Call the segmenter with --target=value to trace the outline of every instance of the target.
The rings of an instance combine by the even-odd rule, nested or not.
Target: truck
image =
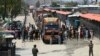
[[[63,41],[63,37],[61,37],[62,34],[60,22],[61,22],[58,18],[54,17],[47,17],[43,19],[43,24],[42,25],[43,29],[41,30],[43,30],[42,37],[43,42],[47,44],[61,44]]]

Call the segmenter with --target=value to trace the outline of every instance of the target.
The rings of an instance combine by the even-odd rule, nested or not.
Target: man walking
[[[93,44],[92,41],[90,41],[89,46],[89,56],[91,56],[92,55],[93,56]]]
[[[36,46],[35,44],[32,50],[32,52],[33,56],[37,56],[38,50],[36,47]]]

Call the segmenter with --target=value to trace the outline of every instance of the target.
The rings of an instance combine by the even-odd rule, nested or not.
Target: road
[[[69,39],[64,41],[64,44],[49,45],[43,43],[42,40],[35,40],[32,42],[28,41],[24,42],[21,41],[23,40],[20,40],[16,39],[18,40],[14,40],[12,41],[16,41],[16,56],[32,56],[32,48],[34,44],[36,44],[38,49],[39,49],[39,51],[38,56],[88,56],[88,46],[89,40],[80,39],[80,40],[73,39]],[[94,47],[94,56],[100,56],[100,53],[98,52],[100,52],[99,48],[100,50],[100,40],[99,40],[96,38],[93,39]],[[28,16],[27,15],[27,20],[26,25],[28,25],[30,23],[35,25],[36,26],[34,19],[33,20],[32,16],[30,12]],[[20,16],[23,17],[24,19],[24,16]]]
[[[26,18],[26,24],[24,25],[29,26],[29,23],[34,25],[37,30],[37,27],[35,23],[35,21],[32,16],[32,13],[28,13],[27,18],[26,16],[27,20]],[[20,22],[24,23],[25,16],[24,15],[22,16],[18,16],[13,20],[18,21],[22,21]]]
[[[17,46],[16,51],[16,55],[19,56],[32,56],[32,48],[34,44],[36,44],[38,49],[39,49],[39,51],[38,56],[52,56],[50,55],[55,56],[88,56],[88,45],[89,41],[87,40],[78,40],[78,41],[75,39],[71,40],[68,40],[64,42],[64,44],[49,45],[45,44],[40,40],[36,40],[32,42],[27,41],[27,42],[22,43],[22,41],[20,40],[15,40],[17,41],[16,44]],[[100,50],[97,49],[100,49],[100,40],[95,39],[93,40],[94,44],[94,55],[96,56],[100,56],[100,52],[99,54]]]

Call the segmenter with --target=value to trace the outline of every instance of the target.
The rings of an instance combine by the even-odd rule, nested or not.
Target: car
[[[0,35],[4,36],[2,37],[5,38],[14,38],[15,32],[10,30],[2,30],[4,31],[0,31]]]

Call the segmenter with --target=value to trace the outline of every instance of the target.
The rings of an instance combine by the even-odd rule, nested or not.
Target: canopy
[[[79,17],[81,13],[80,12],[76,12],[70,15],[67,16],[69,17]]]
[[[64,11],[56,11],[56,13],[63,14],[63,15],[67,15],[71,13],[72,12]]]
[[[81,14],[80,17],[86,18],[92,20],[99,21],[100,23],[100,14],[94,14],[88,13],[86,14]]]
[[[56,12],[56,10],[51,10],[51,12]]]
[[[15,31],[11,30],[1,30],[0,33],[15,33]]]
[[[44,8],[45,11],[50,11],[50,9],[48,8]]]

